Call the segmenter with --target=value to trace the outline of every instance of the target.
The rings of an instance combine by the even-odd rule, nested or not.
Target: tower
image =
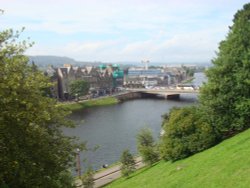
[[[149,70],[148,69],[149,60],[142,60],[141,63],[145,64],[145,68],[144,66],[145,70]]]

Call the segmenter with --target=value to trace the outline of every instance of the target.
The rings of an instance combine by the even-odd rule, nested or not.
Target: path
[[[104,185],[109,183],[120,177],[121,177],[121,173],[120,169],[121,165],[116,165],[116,166],[109,168],[108,169],[95,174],[94,177],[95,181],[94,187],[97,188]],[[141,157],[139,157],[135,159],[136,165],[136,169],[143,168],[141,167],[145,166],[142,162],[142,161]]]
[[[121,177],[121,169],[120,171],[121,165],[116,165],[112,167],[111,167],[96,173],[94,176],[94,188],[97,188],[105,185],[111,182],[120,177]],[[142,161],[141,157],[138,157],[135,159],[136,163],[136,169],[138,169],[144,167],[145,165]],[[78,188],[82,188],[80,180],[77,180],[76,183]]]

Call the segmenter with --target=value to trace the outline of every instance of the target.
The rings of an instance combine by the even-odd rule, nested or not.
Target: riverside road
[[[121,165],[119,164],[96,173],[95,175],[94,173],[94,188],[102,187],[103,186],[111,182],[120,177],[121,177],[121,169],[120,171]],[[139,169],[145,166],[145,165],[142,161],[141,157],[137,157],[135,160],[136,164],[136,169]],[[80,179],[76,180],[77,187],[82,188],[83,188],[81,181],[82,180],[78,180]]]

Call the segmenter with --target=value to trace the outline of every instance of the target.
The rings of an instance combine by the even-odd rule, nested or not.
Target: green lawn
[[[116,98],[112,97],[106,97],[104,98],[97,99],[93,99],[86,101],[82,102],[66,103],[61,103],[57,105],[61,106],[69,110],[74,111],[83,109],[88,108],[100,106],[110,105],[117,104],[119,102]]]
[[[233,137],[210,149],[190,157],[189,158],[172,163],[162,161],[150,168],[144,168],[136,172],[128,179],[121,178],[106,187],[115,188],[132,188],[136,187],[141,188],[203,188],[246,188],[250,187],[250,129]]]

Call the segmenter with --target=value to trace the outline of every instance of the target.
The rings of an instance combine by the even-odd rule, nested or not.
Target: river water
[[[197,94],[181,94],[180,101],[175,101],[160,99],[137,99],[110,106],[105,106],[78,111],[71,114],[71,119],[75,121],[77,127],[73,129],[65,129],[66,135],[77,136],[82,141],[87,141],[87,148],[94,148],[98,145],[98,149],[94,151],[90,151],[81,153],[81,160],[85,160],[81,164],[84,170],[90,164],[95,170],[100,168],[104,164],[111,164],[118,161],[123,150],[128,149],[134,154],[137,154],[136,145],[136,136],[139,130],[146,127],[152,130],[153,136],[157,139],[160,133],[162,120],[161,116],[169,111],[173,107],[178,107],[190,105],[194,105],[197,101]],[[204,74],[200,73],[196,73],[193,83],[196,85],[200,85],[204,80]]]

